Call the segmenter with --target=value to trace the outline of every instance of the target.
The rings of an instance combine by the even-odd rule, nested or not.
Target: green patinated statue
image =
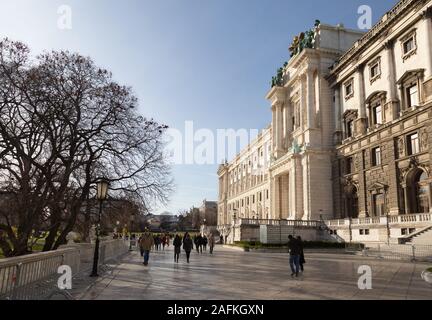
[[[315,48],[316,38],[318,30],[317,30],[321,24],[320,20],[315,20],[314,28],[305,32],[300,33],[299,35],[294,37],[292,42],[289,48],[291,58],[297,55],[302,52],[306,48]],[[284,71],[288,65],[288,61],[284,63],[283,68],[278,69],[276,77],[272,77],[272,81],[271,84],[272,88],[276,86],[283,86],[283,75]]]

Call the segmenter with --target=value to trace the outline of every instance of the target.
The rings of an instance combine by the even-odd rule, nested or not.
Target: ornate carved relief
[[[420,133],[420,143],[421,151],[425,151],[428,150],[428,133],[426,129],[427,128],[423,128]]]
[[[399,157],[403,157],[405,154],[405,141],[403,137],[399,137],[399,138],[397,142],[397,148]]]

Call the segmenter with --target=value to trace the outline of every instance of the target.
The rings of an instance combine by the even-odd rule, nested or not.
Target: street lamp
[[[129,243],[130,241],[129,251],[133,251],[132,246],[132,234],[134,226],[135,217],[134,213],[132,213],[130,219],[130,234]]]
[[[99,200],[99,209],[98,220],[96,230],[96,239],[94,255],[92,272],[90,277],[98,277],[98,264],[99,256],[100,238],[100,234],[102,209],[103,201],[106,200],[109,186],[109,181],[104,178],[99,178],[96,183],[97,188],[96,199]]]

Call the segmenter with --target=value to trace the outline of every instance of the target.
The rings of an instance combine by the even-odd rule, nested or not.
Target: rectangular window
[[[379,75],[380,75],[380,66],[378,62],[374,64],[370,67],[370,73],[371,79],[373,79]]]
[[[412,155],[416,154],[420,152],[419,139],[418,133],[413,133],[415,134],[408,135],[407,138],[407,147],[408,155]]]
[[[381,148],[379,147],[377,147],[372,149],[372,165],[374,166],[378,166],[382,164],[381,153]]]
[[[365,229],[365,231],[364,229],[365,235],[369,235],[370,234],[370,230],[369,229]]]
[[[353,86],[352,82],[350,82],[346,84],[345,87],[345,96],[347,97],[353,94]]]
[[[252,198],[252,203],[255,204],[255,195],[253,195]]]
[[[418,91],[417,84],[411,86],[406,89],[407,99],[407,106],[408,108],[419,105],[418,104]]]
[[[354,121],[350,120],[351,121],[348,121],[346,125],[347,133],[347,137],[349,138],[353,137],[354,131]]]
[[[380,193],[373,195],[373,197],[374,213],[377,217],[386,215],[385,214],[384,205],[384,194]]]
[[[382,124],[383,120],[382,117],[382,109],[381,105],[376,105],[375,107],[374,105],[372,112],[373,110],[373,124]]]
[[[360,229],[359,232],[360,235],[364,235],[364,230],[362,229]]]
[[[414,39],[415,38],[411,37],[403,43],[403,45],[404,55],[405,55],[411,52],[414,48]]]
[[[350,157],[346,159],[346,174],[350,174],[354,173],[354,166],[353,159],[354,158]]]
[[[269,190],[266,190],[266,199],[269,199]]]

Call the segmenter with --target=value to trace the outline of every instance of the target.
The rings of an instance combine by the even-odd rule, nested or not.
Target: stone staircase
[[[409,236],[405,243],[407,244],[422,245],[431,245],[432,247],[432,225],[410,235]]]

